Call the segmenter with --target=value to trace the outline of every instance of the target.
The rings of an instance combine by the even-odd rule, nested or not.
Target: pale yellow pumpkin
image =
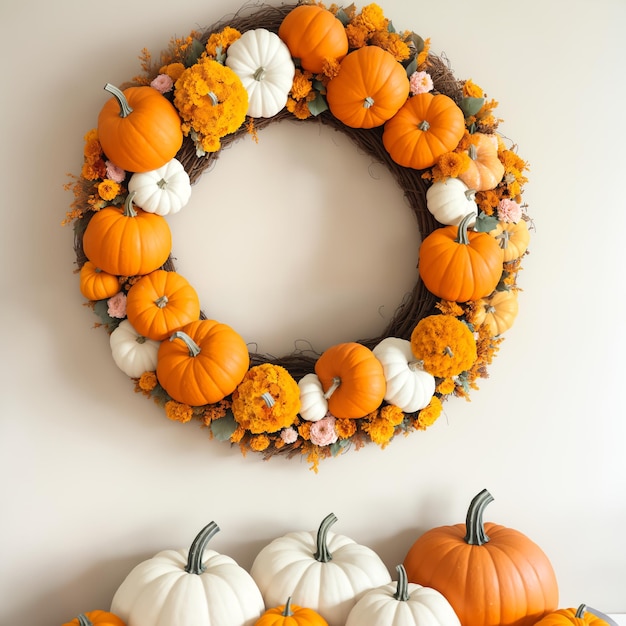
[[[512,327],[518,313],[518,303],[517,292],[513,291],[504,290],[502,291],[495,291],[490,297],[479,300],[476,304],[475,326],[478,327],[485,323],[489,328],[492,335],[495,336],[500,335]]]

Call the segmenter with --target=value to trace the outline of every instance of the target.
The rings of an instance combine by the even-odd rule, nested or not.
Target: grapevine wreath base
[[[64,223],[73,223],[81,290],[109,333],[114,362],[134,380],[135,390],[153,398],[173,421],[199,420],[213,437],[269,457],[303,455],[316,471],[320,460],[372,441],[384,448],[395,435],[428,428],[442,412],[442,402],[451,396],[467,398],[487,369],[517,313],[517,276],[528,247],[528,217],[521,200],[527,165],[497,131],[496,104],[473,81],[456,79],[445,59],[430,53],[430,42],[409,31],[398,32],[377,4],[342,9],[315,4],[249,7],[203,31],[170,42],[157,61],[144,49],[141,75],[121,87],[105,86],[113,96],[103,105],[96,128],[85,135],[83,171],[68,184],[76,196]],[[403,191],[421,234],[419,278],[380,336],[367,339],[352,338],[321,353],[298,351],[279,357],[253,352],[233,329],[202,310],[194,290],[176,271],[167,221],[187,203],[192,187],[215,163],[223,149],[246,137],[257,141],[262,128],[287,120],[324,124],[348,136],[358,149],[388,168]],[[278,97],[270,67],[240,68],[256,45],[258,56],[275,50],[283,85]],[[352,98],[353,80],[369,87],[382,72],[382,84]],[[315,37],[325,42],[321,58],[314,58]],[[208,356],[219,365],[206,366]],[[148,221],[150,233],[141,230]]]

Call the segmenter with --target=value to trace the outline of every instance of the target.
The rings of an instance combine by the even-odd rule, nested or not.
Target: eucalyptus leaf
[[[187,50],[185,55],[184,64],[186,67],[190,67],[196,63],[204,51],[205,47],[200,41],[194,38],[191,44]]]
[[[459,105],[464,114],[465,118],[470,117],[478,113],[482,107],[484,103],[484,98],[468,97],[463,97]]]
[[[117,318],[112,318],[108,313],[108,302],[105,298],[104,300],[99,300],[94,303],[93,309],[97,316],[100,318],[101,322],[106,328],[110,332],[114,331],[122,320]]]
[[[316,79],[315,78],[312,82],[312,86],[314,90],[323,95],[327,94],[326,93],[326,86],[320,81]]]
[[[422,37],[413,32],[412,32],[405,38],[405,42],[413,46],[416,55],[423,51],[425,47],[425,43]]]
[[[338,439],[336,442],[330,445],[330,450],[333,457],[334,457],[343,452],[344,449],[350,445],[350,439]]]
[[[210,428],[214,437],[220,441],[228,441],[237,428],[237,423],[234,418],[232,412],[228,412],[224,417],[211,421]]]
[[[308,103],[308,107],[312,115],[316,116],[329,109],[326,100],[321,93],[317,93],[316,98]]]
[[[474,230],[478,232],[489,232],[493,230],[497,227],[498,221],[497,217],[493,216],[489,216],[482,212],[478,216],[475,223]]]
[[[406,71],[407,77],[411,77],[413,73],[417,71],[417,56],[415,56],[409,63],[406,67]]]

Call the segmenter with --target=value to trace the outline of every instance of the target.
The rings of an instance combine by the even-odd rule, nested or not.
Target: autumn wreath
[[[302,3],[297,5],[248,9],[203,31],[172,40],[156,60],[144,49],[141,74],[125,85],[105,87],[110,96],[100,111],[96,127],[85,135],[83,170],[66,185],[75,195],[64,224],[72,223],[81,290],[108,331],[114,362],[134,380],[135,390],[153,398],[173,421],[199,420],[213,437],[271,457],[276,454],[304,456],[316,471],[320,460],[372,441],[384,448],[396,434],[429,428],[441,414],[443,401],[451,396],[468,397],[486,371],[517,313],[517,277],[529,243],[529,219],[521,199],[528,165],[498,132],[497,104],[470,80],[456,80],[446,61],[430,52],[430,41],[410,31],[398,31],[376,3],[358,9]],[[348,136],[358,148],[389,169],[406,196],[420,230],[419,280],[400,304],[382,336],[364,340],[351,338],[320,353],[294,353],[278,358],[252,352],[236,330],[204,314],[195,290],[174,267],[169,220],[188,203],[192,186],[219,156],[222,148],[246,136],[258,141],[259,130],[287,118],[328,125]]]

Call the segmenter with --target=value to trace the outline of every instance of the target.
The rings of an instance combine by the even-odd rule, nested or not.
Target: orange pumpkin
[[[338,75],[330,81],[327,87],[327,101],[332,114],[347,126],[355,128],[372,128],[382,125],[398,111],[408,97],[410,86],[404,67],[388,52],[377,46],[365,46],[350,53],[342,60]]]
[[[578,608],[559,609],[543,617],[540,621],[536,622],[535,626],[608,626],[609,624],[618,625],[607,616],[600,612],[593,609],[588,608],[585,604],[581,604]]]
[[[531,626],[547,614],[555,610],[558,604],[558,585],[552,565],[543,551],[521,532],[492,523],[483,523],[484,508],[494,499],[487,490],[482,490],[471,502],[465,523],[434,528],[421,535],[408,551],[404,563],[409,581],[436,589],[446,597],[464,626],[498,626],[505,624],[520,626]]]
[[[86,227],[83,237],[83,249],[86,256],[93,264],[109,274],[120,276],[146,275],[163,265],[171,252],[172,238],[168,222],[161,216],[145,212],[133,206],[133,192],[127,196],[123,209],[111,206],[96,212]]]
[[[503,269],[503,252],[496,240],[487,233],[482,232],[468,231],[468,222],[475,217],[469,213],[458,226],[446,226],[435,230],[422,241],[419,253],[419,271],[424,284],[430,292],[443,299],[456,302],[465,302],[482,298],[490,294],[496,287],[501,277]]]
[[[470,157],[469,167],[457,176],[472,190],[481,191],[494,189],[501,181],[504,175],[504,166],[498,156],[498,141],[496,136],[479,133],[470,135],[470,145],[467,152]]]
[[[200,315],[200,302],[196,291],[184,277],[174,271],[156,270],[144,276],[129,289],[127,300],[127,316],[132,325],[139,334],[150,339],[161,341],[167,338],[176,330],[189,323],[198,319]]]
[[[158,169],[171,160],[182,146],[183,136],[180,117],[172,104],[157,90],[149,86],[131,87],[123,91],[108,83],[104,89],[114,95],[103,105],[98,118],[98,139],[107,158],[121,168],[131,172],[144,172]]]
[[[316,74],[321,73],[326,59],[340,61],[348,52],[348,41],[344,26],[330,11],[317,5],[308,4],[297,6],[288,13],[282,21],[278,31],[278,35],[288,47],[292,57],[299,60],[302,68]]]
[[[255,622],[254,626],[328,626],[328,622],[318,613],[312,609],[302,607],[295,605],[291,605],[291,597],[289,597],[285,605],[267,609],[259,619]]]
[[[402,166],[417,169],[425,169],[435,164],[439,156],[456,148],[465,131],[465,122],[463,113],[451,98],[443,94],[422,93],[409,98],[396,114],[385,124],[382,140],[385,148],[395,162]]]
[[[62,625],[64,626],[126,626],[122,619],[110,612],[99,610],[96,610],[85,613],[79,615],[71,621]]]
[[[329,411],[336,417],[354,419],[363,417],[378,408],[382,402],[386,391],[386,384],[383,367],[372,351],[364,345],[354,342],[347,342],[330,347],[322,353],[315,365],[315,371],[320,381],[328,402]]]
[[[86,261],[80,269],[79,278],[80,290],[83,296],[89,300],[93,301],[106,299],[116,294],[120,291],[120,285],[118,277],[103,271],[94,265],[91,261]]]
[[[506,290],[496,291],[487,298],[481,299],[476,303],[476,310],[473,321],[476,328],[483,324],[487,325],[492,336],[496,336],[505,332],[511,328],[517,316],[519,307],[517,296],[517,292]]]
[[[519,258],[525,253],[528,248],[530,241],[530,234],[527,223],[524,219],[520,219],[517,223],[507,222],[498,222],[496,228],[488,233],[497,240],[504,253],[504,262],[509,262]]]
[[[226,325],[213,320],[197,320],[186,325],[173,333],[169,340],[161,342],[158,353],[156,374],[161,385],[174,400],[192,406],[199,406],[218,402],[234,391],[245,375],[249,366],[249,354],[244,340],[233,329]]]

